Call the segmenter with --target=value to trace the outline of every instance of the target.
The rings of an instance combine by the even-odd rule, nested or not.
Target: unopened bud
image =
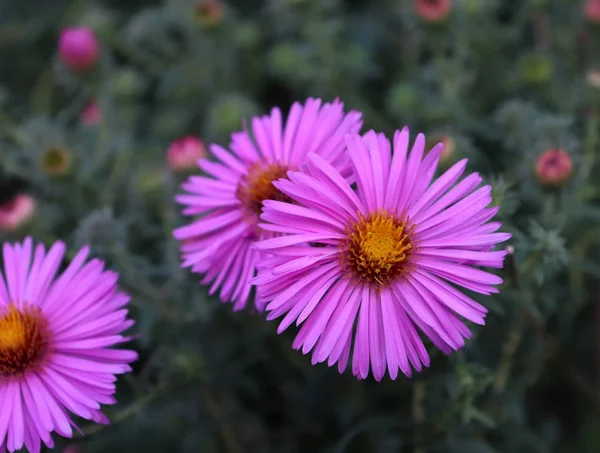
[[[560,186],[569,181],[573,171],[573,163],[571,155],[567,151],[560,149],[550,149],[543,152],[538,158],[536,164],[536,175],[541,184],[547,186]]]

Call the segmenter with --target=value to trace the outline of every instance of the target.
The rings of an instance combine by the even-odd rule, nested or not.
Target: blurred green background
[[[140,354],[134,373],[120,380],[118,404],[105,410],[113,423],[107,427],[80,423],[87,436],[60,440],[58,450],[70,445],[82,452],[321,453],[387,453],[600,452],[600,177],[598,169],[600,108],[600,21],[586,0],[453,0],[439,19],[424,18],[415,4],[442,5],[442,0],[239,0],[206,2],[202,0],[0,0],[0,205],[23,193],[35,199],[35,214],[14,231],[0,231],[0,241],[17,240],[28,234],[48,243],[61,238],[69,244],[71,257],[84,243],[121,273],[121,286],[131,294]],[[170,231],[183,222],[173,199],[185,175],[169,167],[165,151],[174,140],[186,135],[227,146],[230,133],[242,128],[242,120],[280,105],[286,112],[292,102],[310,97],[341,98],[348,107],[364,112],[365,128],[391,133],[405,125],[426,133],[431,142],[444,140],[450,145],[441,167],[468,156],[468,171],[479,171],[492,185],[505,230],[514,233],[499,295],[480,299],[490,310],[486,327],[474,326],[474,336],[465,349],[448,357],[431,348],[432,368],[409,379],[358,382],[350,373],[342,375],[291,349],[294,329],[278,337],[275,324],[249,311],[236,313],[209,296],[196,277],[179,268],[179,253]],[[90,71],[69,71],[56,51],[62,28],[87,25],[95,32],[101,47],[100,59]],[[563,149],[574,169],[552,185],[537,164],[548,149]],[[98,103],[100,119],[89,124],[81,115],[90,102]]]

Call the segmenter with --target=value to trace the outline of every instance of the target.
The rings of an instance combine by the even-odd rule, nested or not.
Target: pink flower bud
[[[95,126],[100,122],[101,118],[101,111],[99,105],[94,101],[88,103],[80,113],[80,124],[87,126]]]
[[[59,54],[62,61],[66,66],[73,70],[80,71],[84,71],[88,70],[94,66],[98,59],[100,50],[98,41],[93,31],[86,27],[65,28],[61,33],[59,41]]]
[[[415,0],[414,3],[415,11],[418,16],[425,21],[433,23],[440,22],[447,18],[452,8],[451,0]]]
[[[171,169],[178,171],[184,171],[196,168],[198,160],[206,156],[206,149],[204,143],[194,136],[185,136],[173,142],[169,147],[167,153],[167,161]]]
[[[195,5],[195,17],[197,24],[205,28],[219,24],[223,18],[223,6],[220,0],[202,0]]]
[[[600,24],[600,0],[587,0],[584,5],[584,14],[588,20],[595,23]]]
[[[36,203],[34,198],[26,194],[18,194],[9,200],[0,204],[0,230],[9,231],[15,231],[22,225],[28,222],[32,217],[35,211]]]
[[[549,186],[553,186],[557,187],[562,185],[568,181],[573,171],[573,163],[571,155],[567,152],[561,149],[548,149],[539,156],[536,163],[536,175],[542,185]]]

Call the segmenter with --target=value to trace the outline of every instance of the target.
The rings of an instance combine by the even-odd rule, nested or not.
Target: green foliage
[[[600,88],[586,83],[586,71],[600,68],[600,27],[585,22],[579,0],[456,0],[449,18],[438,25],[420,22],[409,0],[233,0],[223,5],[222,18],[214,23],[198,20],[194,0],[31,0],[0,3],[0,202],[19,192],[31,193],[39,203],[35,219],[16,233],[0,233],[0,241],[13,241],[30,234],[43,241],[66,240],[72,256],[84,243],[120,273],[122,287],[132,294],[140,357],[133,374],[120,380],[119,404],[105,409],[113,424],[107,427],[82,424],[86,437],[72,440],[85,451],[334,453],[369,452],[461,453],[598,451],[600,396],[597,365],[600,298],[600,177],[599,166]],[[431,348],[432,368],[409,379],[361,382],[324,365],[313,367],[309,358],[290,348],[294,332],[276,335],[276,324],[248,311],[235,314],[208,293],[188,271],[180,269],[178,249],[170,231],[182,222],[173,198],[182,179],[166,166],[165,150],[172,140],[190,133],[226,145],[230,133],[241,128],[243,119],[310,96],[340,97],[348,107],[363,111],[367,127],[390,133],[406,124],[431,136],[450,136],[457,146],[444,165],[469,156],[469,171],[479,171],[494,187],[493,195],[506,229],[514,234],[500,293],[481,300],[490,310],[486,327],[473,326],[474,336],[463,350],[448,357]],[[100,63],[89,73],[75,75],[60,64],[55,49],[61,28],[84,24],[95,29],[102,47]],[[549,190],[540,186],[535,174],[535,160],[547,148],[562,148],[572,155],[575,171],[567,185]],[[81,125],[78,115],[90,99],[97,99],[103,116],[97,126]],[[48,172],[47,160],[57,161],[56,149],[65,151],[70,162],[63,172]]]

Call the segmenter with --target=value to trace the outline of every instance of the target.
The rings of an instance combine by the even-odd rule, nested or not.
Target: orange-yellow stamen
[[[348,227],[346,240],[342,242],[342,265],[346,271],[359,281],[377,286],[384,286],[406,274],[409,269],[410,259],[414,249],[414,245],[411,239],[411,229],[405,221],[386,211],[382,210],[371,214],[366,217],[360,216],[359,220]]]
[[[264,164],[257,162],[249,168],[248,174],[243,177],[238,183],[236,195],[251,216],[253,221],[260,215],[262,208],[262,204],[264,200],[291,201],[290,198],[281,192],[273,185],[273,181],[286,177],[289,169],[287,166],[276,163],[272,164]]]
[[[13,303],[6,308],[0,310],[0,378],[13,376],[22,374],[37,366],[47,350],[48,338],[47,325],[38,307],[25,307],[21,310],[17,309]]]

